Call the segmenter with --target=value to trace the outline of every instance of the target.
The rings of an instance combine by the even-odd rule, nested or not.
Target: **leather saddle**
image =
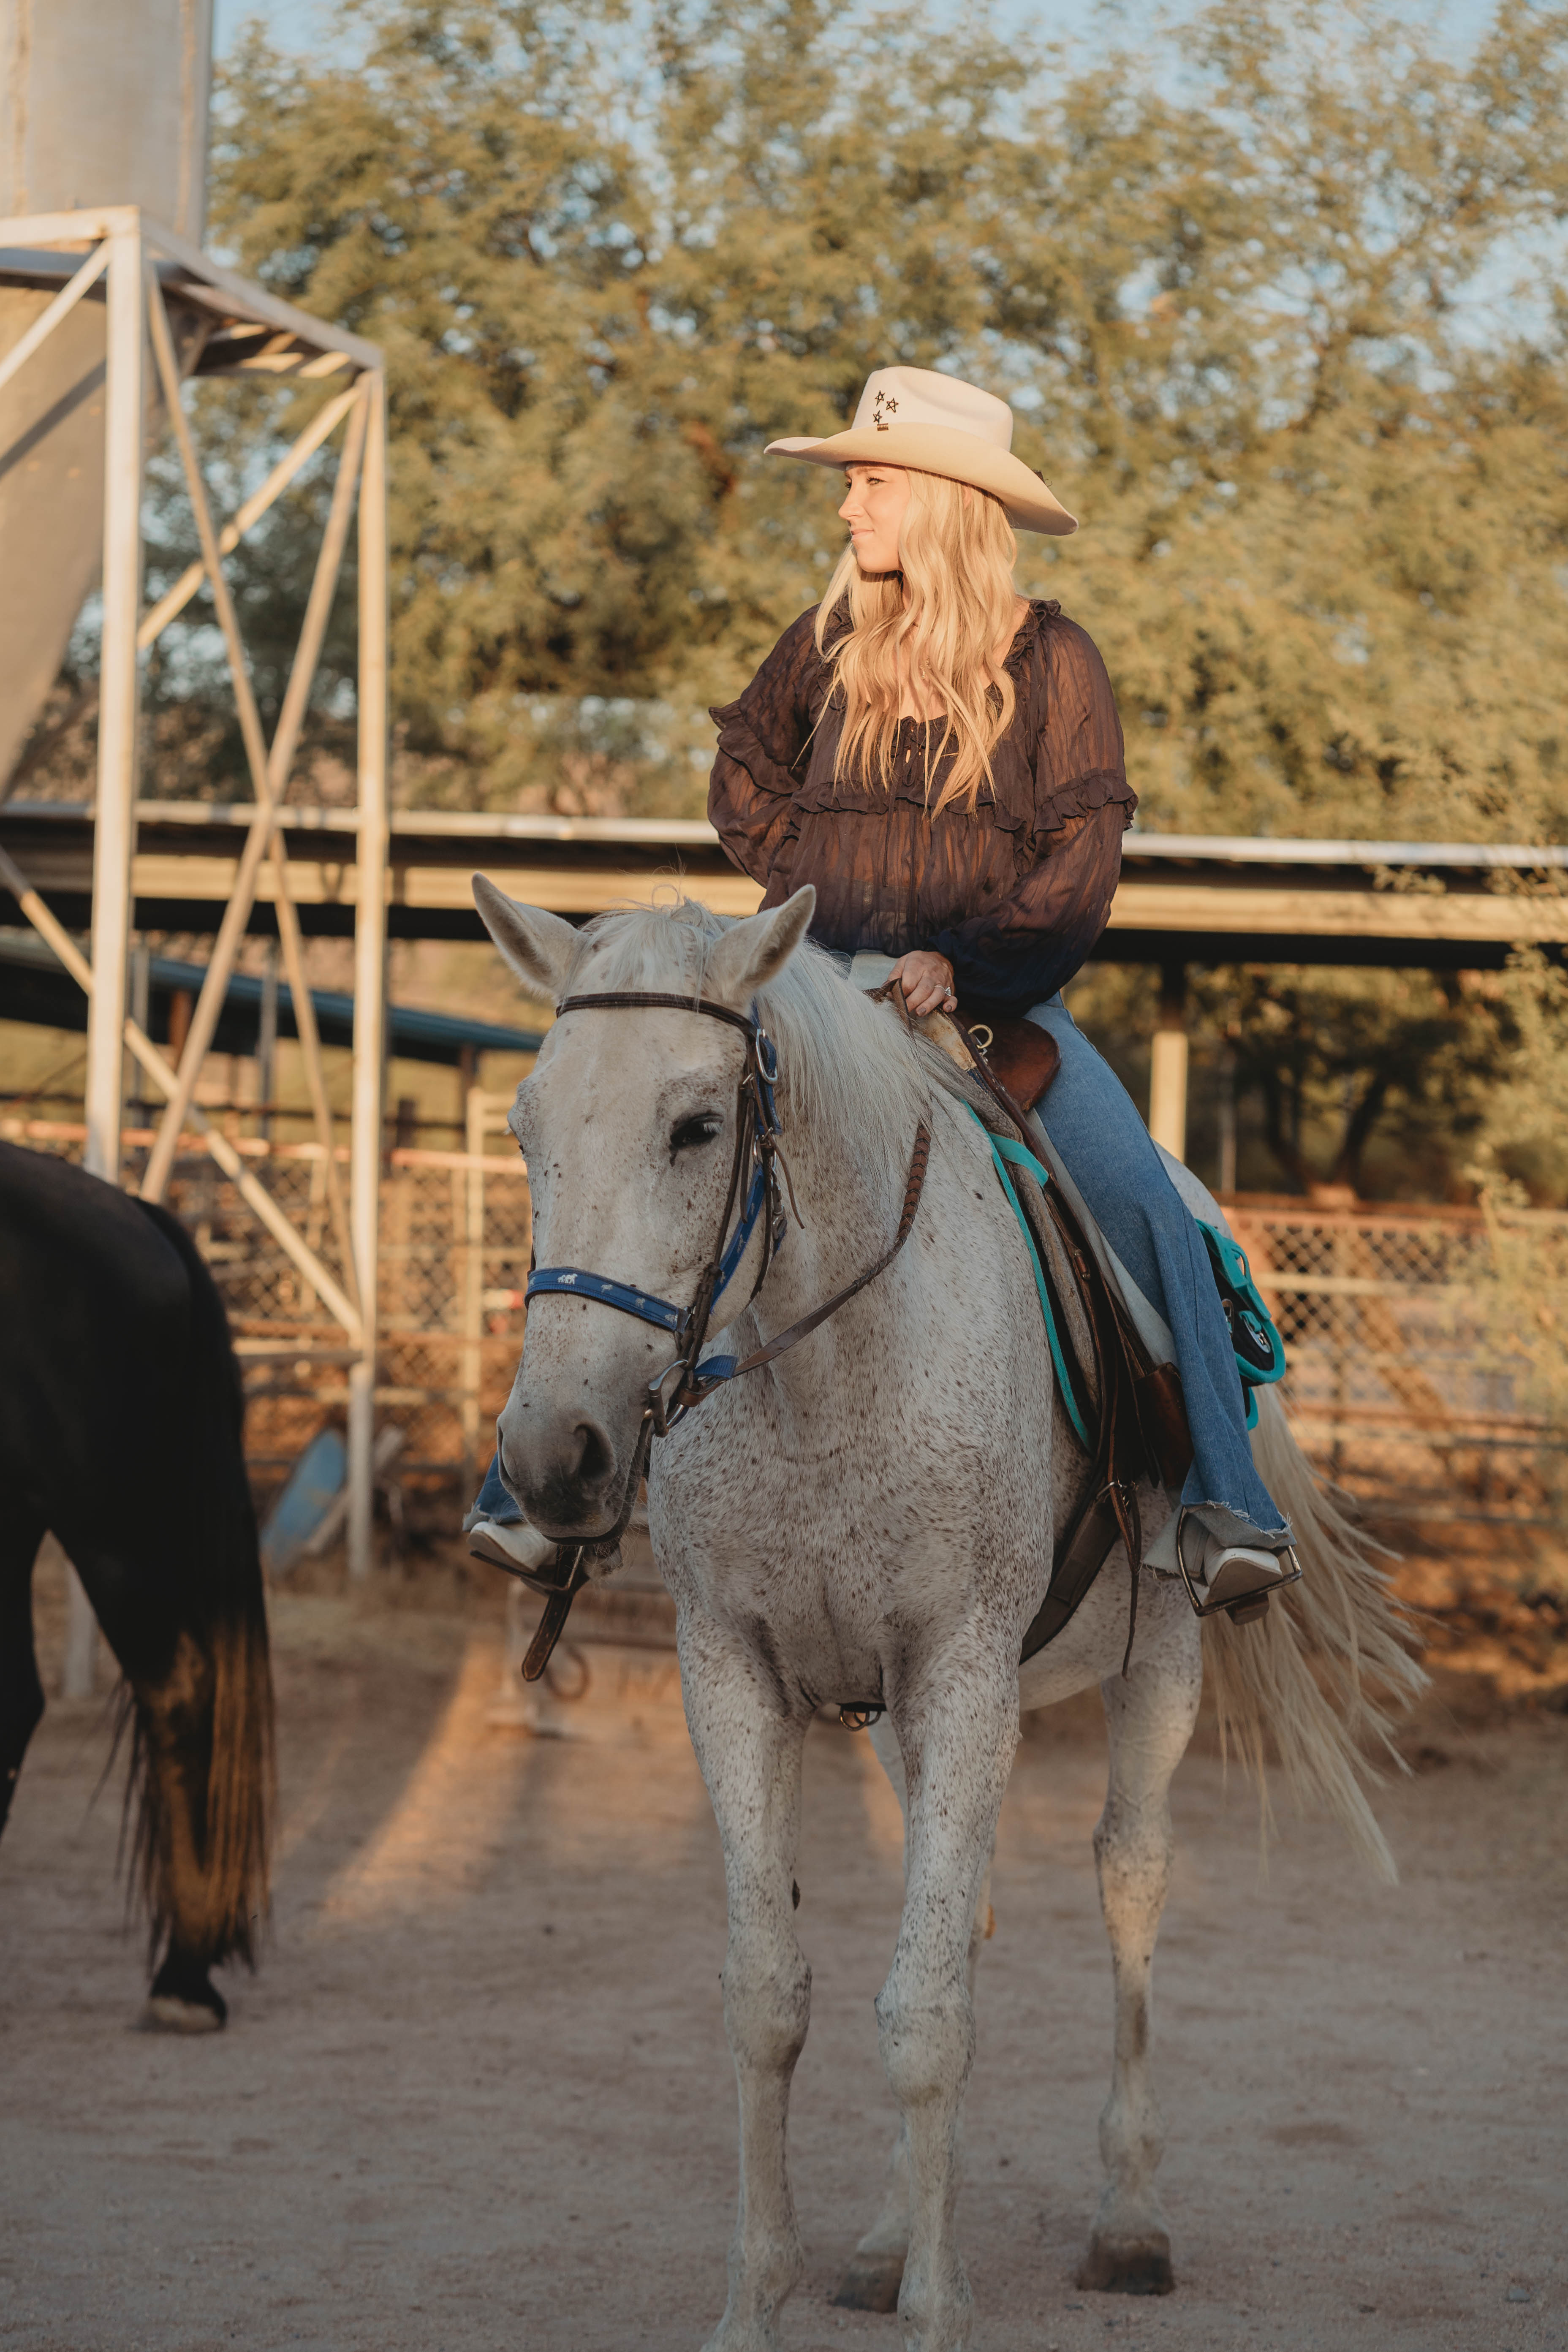
[[[951,1024],[963,1030],[1006,1095],[1025,1112],[1034,1111],[1055,1080],[1060,1066],[1059,1048],[1050,1034],[1034,1022],[1014,1015],[970,1010],[960,1006]]]
[[[1131,1567],[1130,1618],[1123,1673],[1131,1655],[1143,1545],[1136,1489],[1141,1483],[1173,1491],[1182,1485],[1193,1453],[1179,1378],[1173,1365],[1155,1365],[1058,1184],[1017,1188],[1059,1331],[1070,1333],[1061,1285],[1070,1286],[1078,1327],[1087,1336],[1089,1362],[1075,1361],[1068,1373],[1095,1435],[1090,1478],[1078,1513],[1058,1537],[1048,1592],[1023,1640],[1022,1659],[1028,1659],[1063,1630],[1089,1591],[1120,1536]],[[960,1012],[957,1016],[930,1015],[919,1024],[921,1033],[969,1077],[976,1112],[994,1132],[1005,1132],[1032,1150],[1031,1117],[1059,1071],[1059,1049],[1047,1032],[1023,1018]]]

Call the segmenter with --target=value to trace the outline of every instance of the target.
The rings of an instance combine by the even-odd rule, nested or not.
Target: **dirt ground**
[[[116,1885],[117,1779],[98,1792],[108,1748],[105,1704],[53,1705],[26,1762],[0,1860],[0,2344],[51,2352],[304,2345],[330,2352],[695,2352],[721,2311],[734,2178],[733,2097],[718,1990],[725,1915],[717,1840],[661,1653],[586,1653],[590,1691],[557,1712],[579,1736],[542,1739],[491,1719],[504,1666],[495,1595],[434,1611],[385,1590],[362,1606],[323,1592],[277,1602],[282,1794],[274,1923],[261,1972],[226,1976],[230,2030],[196,2042],[132,2032],[144,1979]],[[1004,1810],[968,2124],[963,2225],[979,2313],[975,2352],[1131,2342],[1166,2352],[1395,2347],[1416,2352],[1524,2352],[1568,2345],[1565,2177],[1568,1717],[1479,1710],[1454,1675],[1411,1734],[1416,1773],[1382,1805],[1405,1875],[1396,1891],[1368,1885],[1328,1827],[1290,1817],[1261,1876],[1254,1806],[1201,1737],[1175,1787],[1181,1856],[1158,1958],[1158,2071],[1169,2131],[1163,2171],[1179,2291],[1158,2302],[1081,2294],[1072,2284],[1098,2194],[1096,2122],[1109,2068],[1110,1987],[1089,1843],[1103,1790],[1103,1739],[1091,1699],[1030,1730]],[[824,1724],[809,1738],[800,1928],[816,1975],[812,2034],[795,2082],[793,2159],[810,2270],[784,2325],[791,2352],[896,2347],[897,2322],[833,2310],[835,2279],[871,2210],[891,2130],[870,2005],[891,1951],[900,1901],[899,1814],[865,1740]]]

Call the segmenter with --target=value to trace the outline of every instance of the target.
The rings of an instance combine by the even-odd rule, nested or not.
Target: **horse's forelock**
[[[850,984],[830,955],[806,940],[757,1000],[759,1014],[779,1050],[779,1108],[786,1132],[804,1124],[819,1135],[842,1139],[864,1162],[869,1154],[900,1187],[907,1171],[912,1134],[930,1100],[933,1070],[929,1053],[889,1013]],[[694,900],[679,898],[659,904],[616,908],[585,926],[567,976],[566,994],[578,990],[648,989],[699,996],[708,952],[731,924]]]

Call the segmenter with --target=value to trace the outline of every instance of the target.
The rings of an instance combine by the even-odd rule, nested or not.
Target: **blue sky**
[[[320,45],[333,15],[330,0],[216,0],[215,44],[220,57],[232,46],[239,27],[251,17],[261,17],[279,47],[304,51]],[[1083,37],[1087,28],[1084,0],[995,0],[993,17],[1000,28],[1026,27],[1041,38]],[[1427,0],[1427,13],[1443,26],[1452,47],[1461,51],[1472,42],[1492,15],[1493,0]],[[1100,12],[1125,35],[1136,36],[1140,27],[1152,22],[1159,10],[1148,0],[1103,0]],[[1178,18],[1190,12],[1177,5],[1170,12]],[[940,0],[935,13],[947,14]]]

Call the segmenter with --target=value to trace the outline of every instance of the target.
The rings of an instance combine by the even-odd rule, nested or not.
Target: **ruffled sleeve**
[[[1042,617],[1029,688],[1035,722],[1035,835],[1041,844],[1072,820],[1113,803],[1123,809],[1122,827],[1131,823],[1138,800],[1127,779],[1122,731],[1111,686],[1102,657],[1086,631],[1056,612]]]
[[[1018,1014],[1047,1000],[1077,974],[1104,930],[1119,880],[1125,815],[1121,805],[1109,801],[1089,814],[1067,817],[1053,840],[1050,854],[1040,860],[1010,896],[969,922],[938,936],[931,944],[953,965],[957,994],[966,1013],[988,1006]]]
[[[1120,875],[1121,837],[1138,805],[1126,776],[1122,735],[1111,687],[1102,659],[1086,632],[1048,607],[1041,614],[1026,685],[1034,753],[1035,800],[1029,865],[1012,891],[931,942],[952,964],[960,1003],[1017,1013],[1047,1000],[1077,973],[1105,929]]]
[[[793,800],[801,780],[795,767],[808,746],[826,672],[814,639],[816,607],[805,611],[780,639],[738,700],[709,712],[721,730],[709,790],[709,817],[731,862],[765,886],[779,850],[792,830]]]

